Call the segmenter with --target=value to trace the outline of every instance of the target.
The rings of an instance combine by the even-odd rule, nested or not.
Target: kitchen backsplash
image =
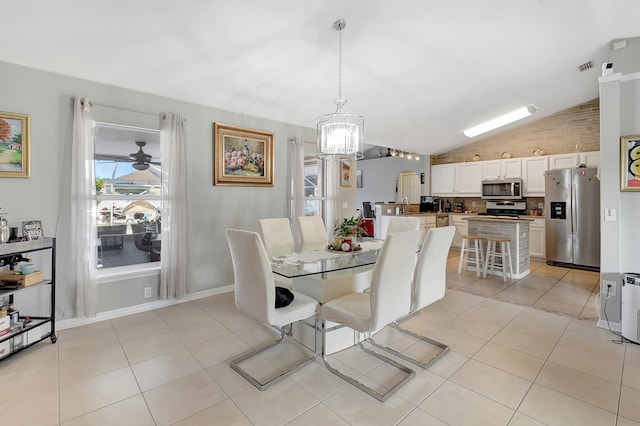
[[[453,212],[456,206],[461,206],[462,212],[486,213],[486,200],[483,200],[477,197],[463,198],[442,197],[442,199],[451,203]],[[526,203],[527,214],[544,216],[544,197],[529,197],[524,199]],[[420,204],[414,203],[405,208],[408,213],[419,213]],[[392,203],[386,203],[382,205],[392,213],[389,214],[394,214],[396,204]]]
[[[485,213],[486,211],[486,200],[483,200],[477,197],[468,198],[448,197],[441,197],[446,201],[450,202],[452,207],[452,211],[461,210],[462,212]],[[536,215],[544,215],[544,197],[529,197],[524,199],[526,203],[527,214]]]

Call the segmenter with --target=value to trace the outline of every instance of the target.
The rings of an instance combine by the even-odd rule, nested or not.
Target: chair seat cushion
[[[282,327],[291,323],[314,316],[316,313],[318,304],[316,300],[309,297],[301,293],[293,292],[294,298],[292,302],[287,306],[273,310],[275,311],[273,319],[269,324]]]
[[[321,306],[320,315],[322,319],[342,324],[346,326],[361,332],[366,332],[370,331],[371,317],[371,310],[370,295],[363,293],[352,293],[333,300]]]

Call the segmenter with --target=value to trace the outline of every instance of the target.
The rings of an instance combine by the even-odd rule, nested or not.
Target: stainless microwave
[[[491,200],[517,200],[522,199],[523,193],[523,183],[521,178],[511,178],[510,179],[498,180],[488,180],[482,181],[482,199]]]

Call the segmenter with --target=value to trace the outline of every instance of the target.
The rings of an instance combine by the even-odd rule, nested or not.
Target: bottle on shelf
[[[6,243],[9,241],[10,233],[10,229],[8,225],[7,221],[5,217],[0,216],[0,243]]]

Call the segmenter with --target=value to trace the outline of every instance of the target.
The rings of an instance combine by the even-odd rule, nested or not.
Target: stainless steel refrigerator
[[[545,172],[545,219],[546,241],[546,256],[548,264],[569,266],[597,270],[600,266],[600,183],[597,177],[597,168],[577,168],[553,170]]]

